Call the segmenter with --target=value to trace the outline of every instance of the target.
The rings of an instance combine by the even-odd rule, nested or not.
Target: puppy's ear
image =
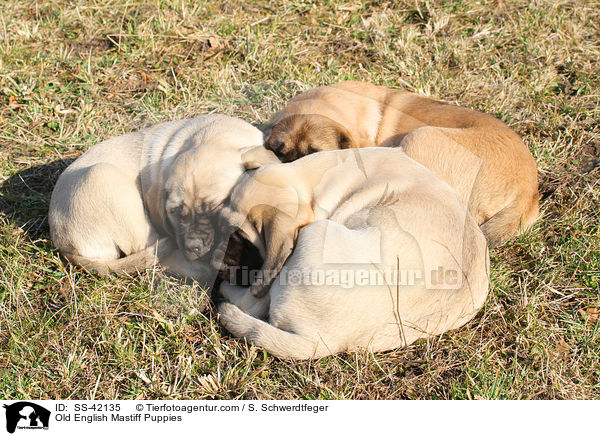
[[[256,127],[262,132],[265,139],[266,140],[270,135],[273,129],[273,124],[269,123],[264,123],[266,124],[257,125]]]
[[[352,138],[348,130],[342,126],[337,123],[336,127],[338,138],[338,145],[339,149],[343,149],[354,148],[356,147]]]
[[[272,151],[267,149],[262,146],[254,146],[252,147],[248,147],[242,150],[241,159],[245,170],[250,170],[255,169],[268,164],[275,163],[282,163]]]

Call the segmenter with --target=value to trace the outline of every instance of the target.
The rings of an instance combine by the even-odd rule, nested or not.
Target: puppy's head
[[[206,144],[201,147],[186,151],[175,160],[165,184],[165,209],[167,225],[171,233],[176,239],[179,248],[190,262],[206,256],[213,249],[215,242],[228,237],[229,233],[222,234],[219,218],[224,202],[246,169],[252,169],[270,163],[279,162],[275,155],[261,146],[237,147],[227,147],[220,144]]]
[[[283,162],[289,162],[314,152],[349,148],[356,147],[355,142],[346,128],[328,117],[314,114],[300,114],[288,116],[271,126],[267,132],[265,147],[275,152]]]
[[[244,170],[239,150],[227,148],[219,145],[208,144],[202,147],[184,152],[175,161],[165,184],[165,209],[168,225],[180,249],[189,261],[194,261],[206,255],[212,248],[215,240],[216,218],[224,200],[228,197],[229,193]]]

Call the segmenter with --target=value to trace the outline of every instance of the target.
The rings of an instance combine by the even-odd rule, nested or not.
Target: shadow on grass
[[[51,194],[58,177],[63,171],[74,159],[62,159],[32,167],[19,172],[7,179],[0,187],[0,214],[4,215],[11,223],[22,229],[31,240],[42,238],[49,239],[49,230],[47,217]]]
[[[52,191],[60,175],[75,159],[61,159],[44,164],[28,168],[13,175],[0,185],[0,216],[4,216],[8,222],[16,227],[21,228],[27,237],[32,241],[40,239],[50,240],[48,221],[48,212]],[[251,270],[259,270],[263,261],[258,250],[246,240],[233,237],[228,247],[226,256],[230,264],[244,266]],[[235,274],[236,283],[242,283],[244,278],[242,269],[238,269]],[[223,279],[217,277],[211,288],[217,287]]]

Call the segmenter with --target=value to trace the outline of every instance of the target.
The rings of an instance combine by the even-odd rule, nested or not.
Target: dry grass
[[[600,397],[600,324],[598,318],[600,270],[600,127],[600,4],[596,1],[446,1],[434,2],[240,1],[216,2],[168,0],[60,1],[4,0],[0,14],[0,397],[43,398],[596,398]],[[102,139],[161,121],[217,111],[260,123],[296,91],[345,79],[359,79],[407,89],[492,113],[511,125],[529,145],[539,165],[544,217],[532,232],[492,251],[492,289],[486,305],[474,321],[458,331],[396,351],[377,354],[347,354],[306,363],[285,363],[229,337],[214,320],[214,312],[204,290],[153,274],[130,278],[101,278],[62,262],[49,240],[46,213],[54,180],[69,161]]]

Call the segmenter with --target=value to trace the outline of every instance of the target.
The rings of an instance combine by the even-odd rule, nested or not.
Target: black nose
[[[206,247],[202,240],[195,241],[197,240],[191,240],[193,241],[188,241],[185,246],[186,252],[187,250],[190,254],[191,253],[197,257],[201,257],[205,252],[206,251]]]

